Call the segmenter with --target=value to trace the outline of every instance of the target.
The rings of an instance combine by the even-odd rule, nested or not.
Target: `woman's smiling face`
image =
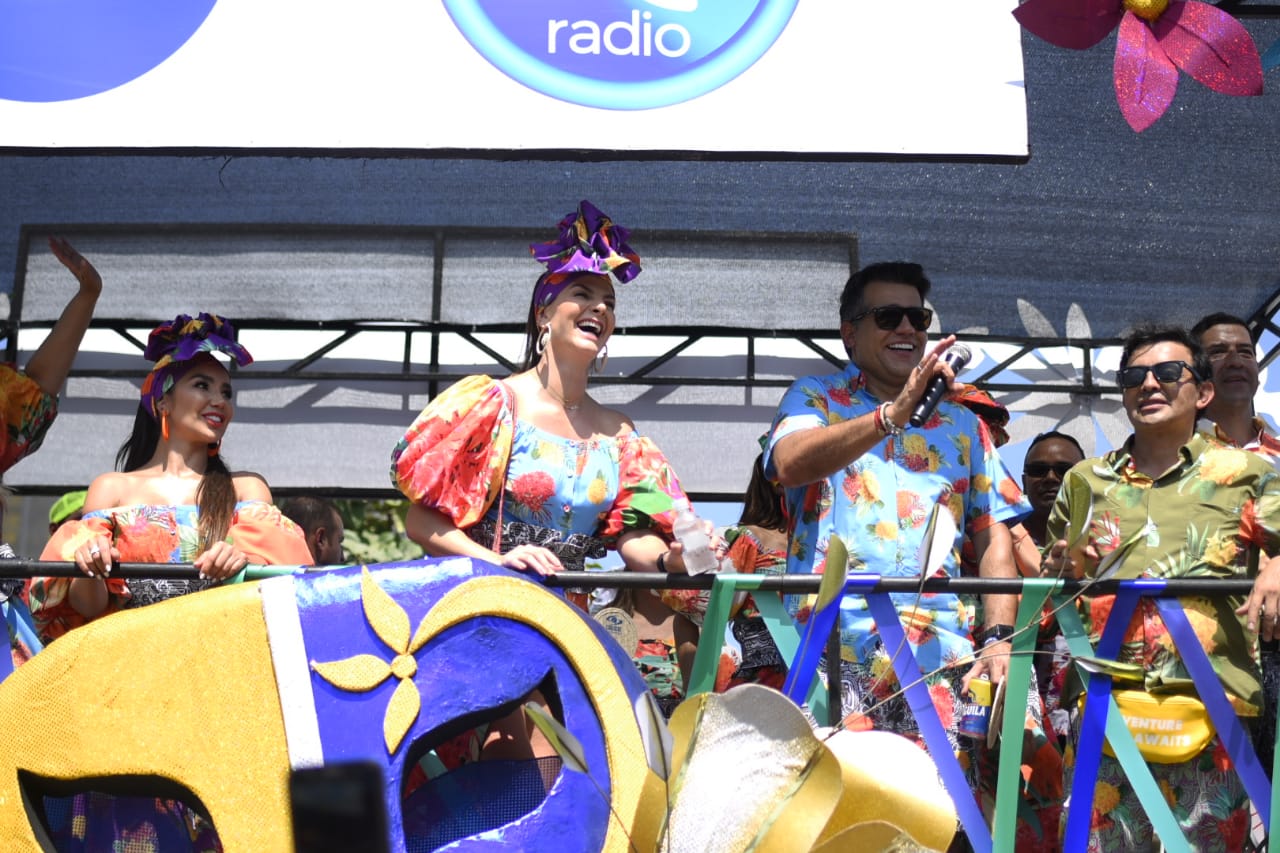
[[[593,354],[602,349],[615,327],[616,298],[612,281],[607,275],[584,274],[578,276],[565,287],[552,303],[542,310],[539,325],[550,327],[552,341],[564,341],[573,346],[590,347]]]
[[[173,389],[164,396],[171,436],[183,435],[195,440],[211,444],[219,442],[234,416],[233,393],[229,373],[216,358],[206,353],[194,358],[191,367],[175,383]]]

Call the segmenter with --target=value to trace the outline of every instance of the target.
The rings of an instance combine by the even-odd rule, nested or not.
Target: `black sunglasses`
[[[1033,462],[1024,464],[1023,470],[1026,475],[1030,477],[1041,478],[1047,476],[1051,471],[1056,474],[1059,480],[1063,479],[1068,471],[1073,467],[1075,463],[1063,462],[1050,463],[1040,462]]]
[[[932,321],[933,313],[931,309],[919,307],[908,307],[893,305],[888,305],[869,309],[851,318],[848,322],[855,323],[868,316],[873,314],[875,324],[882,330],[891,331],[897,329],[905,315],[911,326],[917,331],[926,331]]]
[[[1182,360],[1161,362],[1153,365],[1126,367],[1117,373],[1117,384],[1122,388],[1134,388],[1142,385],[1148,372],[1153,373],[1157,381],[1164,384],[1172,384],[1177,382],[1181,376],[1184,368],[1190,372],[1195,379],[1199,380],[1199,376],[1191,366]]]

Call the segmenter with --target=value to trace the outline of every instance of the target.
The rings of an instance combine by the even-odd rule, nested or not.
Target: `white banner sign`
[[[415,0],[311,0],[42,0],[36,3],[0,0],[0,147],[363,149],[475,151],[561,150],[850,154],[1027,155],[1027,137],[1020,34],[1009,0],[894,0]]]

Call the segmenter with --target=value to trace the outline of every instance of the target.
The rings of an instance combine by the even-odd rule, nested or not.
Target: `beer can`
[[[963,702],[960,707],[960,719],[958,725],[958,734],[974,738],[986,740],[993,694],[991,681],[985,676],[970,681],[968,691],[968,700]]]

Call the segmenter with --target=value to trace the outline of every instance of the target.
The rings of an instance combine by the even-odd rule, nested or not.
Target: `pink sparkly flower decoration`
[[[1262,94],[1263,82],[1260,55],[1249,33],[1234,17],[1205,2],[1170,0],[1029,0],[1012,12],[1021,25],[1033,34],[1060,47],[1082,50],[1095,46],[1114,29],[1119,28],[1114,66],[1114,83],[1120,110],[1134,131],[1144,131],[1164,114],[1176,93],[1179,68],[1213,91],[1237,96]]]

